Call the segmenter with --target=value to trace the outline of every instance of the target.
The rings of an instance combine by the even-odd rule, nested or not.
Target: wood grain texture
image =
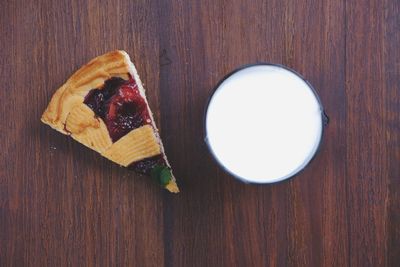
[[[3,1],[0,10],[0,77],[2,83],[0,113],[1,126],[0,193],[0,266],[398,266],[400,259],[400,63],[400,2],[396,0],[340,1],[249,0],[187,1],[178,0],[100,1],[45,1]],[[212,160],[203,141],[203,112],[206,101],[216,83],[226,74],[241,65],[255,62],[270,62],[284,64],[297,70],[313,84],[320,96],[330,119],[318,157],[298,177],[282,183],[266,186],[245,185],[225,174]],[[117,166],[77,143],[40,123],[40,117],[52,94],[74,71],[93,57],[114,49],[126,49],[136,65],[147,90],[148,98],[181,189],[181,194],[172,195],[159,188],[151,181]]]

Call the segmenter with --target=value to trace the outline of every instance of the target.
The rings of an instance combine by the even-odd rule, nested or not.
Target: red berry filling
[[[114,77],[107,80],[102,88],[98,89],[92,89],[85,98],[84,103],[90,107],[95,113],[95,114],[103,119],[106,125],[113,143],[115,142],[132,130],[144,125],[151,123],[150,117],[145,100],[140,94],[138,87],[135,81],[132,77],[127,81],[118,77]]]
[[[110,100],[105,122],[114,142],[132,130],[146,124],[152,123],[151,122],[149,114],[145,101],[141,96],[137,87],[136,83],[123,84],[114,96]]]
[[[115,77],[106,80],[102,88],[90,90],[88,94],[85,98],[84,103],[92,109],[96,115],[104,120],[111,138],[114,143],[132,130],[151,123],[151,119],[144,99],[140,94],[138,87],[134,79],[130,76],[130,79],[127,81],[121,78]],[[166,162],[161,154],[153,157],[147,158],[131,164],[128,168],[140,173],[150,175],[151,171],[156,166],[166,166]]]

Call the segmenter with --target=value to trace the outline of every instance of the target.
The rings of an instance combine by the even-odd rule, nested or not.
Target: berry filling
[[[135,162],[128,166],[128,168],[142,174],[149,175],[150,175],[152,170],[157,166],[167,166],[165,161],[162,155],[159,155],[148,158]]]
[[[151,123],[151,119],[144,99],[140,94],[136,81],[131,76],[128,81],[121,78],[115,77],[106,80],[102,88],[90,90],[85,98],[84,103],[91,108],[98,117],[102,118],[106,125],[112,141],[115,142],[132,130]],[[148,158],[132,163],[128,168],[142,174],[149,175],[157,167],[168,167],[162,155],[158,155],[153,157]]]
[[[113,143],[115,142],[132,130],[151,123],[149,112],[145,100],[140,94],[138,87],[134,78],[130,76],[130,79],[127,81],[121,78],[115,77],[108,79],[100,89],[92,89],[85,98],[84,103],[92,109],[96,115],[103,119],[106,125]]]

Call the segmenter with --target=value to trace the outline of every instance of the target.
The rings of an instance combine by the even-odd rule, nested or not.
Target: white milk
[[[307,83],[302,79],[292,72],[281,67],[270,65],[255,65],[236,72],[225,80],[217,89],[209,103],[206,115],[206,140],[215,158],[228,172],[245,181],[256,183],[268,183],[280,181],[290,177],[304,168],[312,158],[318,148],[322,133],[322,111],[319,102]]]

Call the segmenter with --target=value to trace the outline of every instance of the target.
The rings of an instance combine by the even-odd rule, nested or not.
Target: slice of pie
[[[77,71],[56,91],[42,116],[41,121],[64,134],[69,135],[75,140],[96,151],[113,162],[133,170],[139,173],[151,176],[157,180],[161,185],[171,192],[179,192],[176,182],[169,164],[150,109],[145,96],[145,91],[139,77],[136,69],[125,51],[113,51],[98,57],[92,60]]]

